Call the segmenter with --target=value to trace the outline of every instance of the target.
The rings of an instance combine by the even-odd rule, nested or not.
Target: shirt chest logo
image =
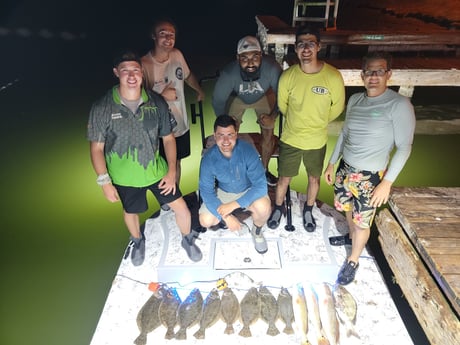
[[[320,86],[315,86],[311,88],[311,91],[315,94],[321,95],[325,95],[329,94],[329,92],[327,88]]]

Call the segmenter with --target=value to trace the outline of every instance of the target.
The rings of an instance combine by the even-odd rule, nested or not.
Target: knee
[[[216,217],[211,214],[202,213],[200,214],[199,215],[199,221],[201,226],[204,227],[208,228],[212,226],[217,224],[219,221]]]

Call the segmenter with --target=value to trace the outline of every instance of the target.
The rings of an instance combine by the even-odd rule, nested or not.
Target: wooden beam
[[[384,209],[376,216],[376,224],[380,235],[379,240],[384,254],[399,284],[425,333],[427,337],[432,344],[460,344],[460,321],[453,311],[448,302],[425,267],[418,254],[408,239],[403,230],[391,214],[388,209]]]

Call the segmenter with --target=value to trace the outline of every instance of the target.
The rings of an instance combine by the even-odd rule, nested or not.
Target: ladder
[[[322,24],[324,29],[336,29],[336,21],[338,12],[339,0],[314,1],[294,0],[293,17],[292,22],[292,26],[295,27],[299,25],[303,25],[309,23]]]

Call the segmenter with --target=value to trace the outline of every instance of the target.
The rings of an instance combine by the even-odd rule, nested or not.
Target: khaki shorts
[[[326,150],[326,145],[319,149],[305,150],[298,149],[280,141],[279,144],[279,151],[278,172],[279,176],[288,177],[293,177],[298,175],[300,164],[302,160],[308,175],[318,177],[322,175],[324,161]]]
[[[260,125],[259,119],[261,115],[266,115],[270,114],[274,106],[276,98],[274,93],[272,89],[270,88],[263,97],[256,102],[252,104],[247,104],[242,101],[239,97],[233,96],[230,98],[229,103],[228,115],[234,117],[241,125],[243,118],[244,112],[248,109],[254,109],[257,116],[257,123]],[[261,126],[261,128],[266,129],[273,129],[275,121],[271,125],[265,126]]]

